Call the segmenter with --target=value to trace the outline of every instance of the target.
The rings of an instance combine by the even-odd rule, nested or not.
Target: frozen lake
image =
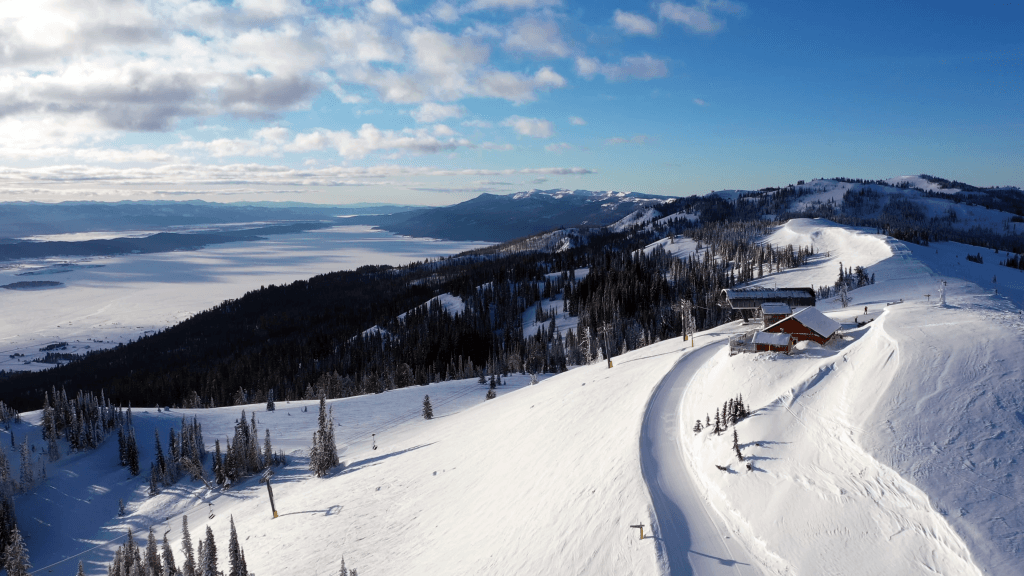
[[[59,342],[68,342],[67,348],[55,352],[80,353],[91,349],[106,348],[176,323],[228,299],[241,297],[248,291],[272,284],[284,284],[332,271],[349,270],[368,264],[398,265],[427,258],[449,255],[488,245],[480,242],[459,242],[403,237],[364,226],[339,226],[333,228],[266,237],[263,241],[221,244],[199,250],[70,259],[22,260],[0,265],[0,286],[34,281],[59,282],[57,287],[21,290],[0,289],[0,370],[40,370],[50,365],[27,362],[44,354],[38,349]]]

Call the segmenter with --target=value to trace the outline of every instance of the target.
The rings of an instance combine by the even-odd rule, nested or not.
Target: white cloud
[[[377,14],[394,17],[401,16],[401,12],[400,11],[392,0],[371,0],[367,5],[368,9]]]
[[[507,51],[523,52],[546,57],[566,57],[569,53],[569,49],[562,38],[558,25],[551,19],[535,17],[531,16],[514,21],[503,45]]]
[[[304,13],[305,9],[299,0],[235,0],[234,4],[244,12],[258,16],[271,16],[278,17],[293,14],[299,14]]]
[[[542,138],[550,138],[554,133],[553,125],[549,120],[516,116],[512,116],[502,121],[501,125],[512,128],[520,135]]]
[[[639,57],[623,57],[618,64],[602,63],[594,58],[580,57],[576,58],[577,71],[580,76],[590,78],[598,74],[603,75],[608,81],[615,82],[633,79],[646,80],[668,76],[668,70],[665,62],[645,54]]]
[[[436,2],[431,8],[430,13],[439,21],[449,24],[456,22],[459,18],[458,10],[451,3],[441,0],[443,1]]]
[[[560,152],[574,148],[573,146],[565,142],[561,142],[559,143],[555,143],[549,144],[545,146],[545,150],[549,152]]]
[[[479,128],[489,128],[494,127],[492,123],[488,121],[476,119],[468,120],[461,123],[463,126],[467,126]]]
[[[450,137],[456,135],[456,132],[446,125],[444,124],[435,124],[432,128],[433,135],[439,137]]]
[[[698,105],[699,106],[706,106],[706,102],[703,100],[698,98],[694,98],[693,100],[694,104]]]
[[[576,116],[571,116],[570,115],[569,120],[572,125],[576,125],[580,126],[588,124],[587,123],[583,118]]]
[[[503,9],[506,10],[526,10],[547,7],[557,6],[561,5],[561,0],[472,0],[465,8],[470,11]]]
[[[37,131],[14,131],[14,142],[29,142],[72,129],[80,138],[98,138],[130,131],[168,131],[182,120],[212,118],[227,113],[269,120],[289,111],[308,109],[316,97],[329,89],[346,105],[362,102],[372,90],[384,101],[397,103],[454,102],[467,97],[503,99],[517,104],[535,100],[540,92],[566,86],[566,80],[549,66],[531,71],[500,66],[490,61],[491,48],[504,42],[510,50],[560,57],[570,53],[556,25],[528,16],[512,27],[505,24],[476,24],[474,34],[453,35],[428,27],[429,18],[405,18],[392,0],[378,0],[352,5],[344,17],[317,12],[317,5],[294,0],[237,0],[234,4],[205,0],[94,0],[42,0],[30,3],[5,2],[0,17],[0,122],[16,120],[34,125]],[[468,8],[522,10],[559,4],[548,0],[478,0]],[[457,22],[458,12],[452,0],[438,0],[429,10],[441,22]],[[53,126],[46,127],[38,118],[51,118]]]
[[[658,6],[659,18],[684,26],[694,32],[709,34],[713,34],[721,30],[725,21],[715,16],[715,12],[730,14],[741,14],[744,9],[742,5],[726,0],[699,0],[695,5],[686,5],[669,1],[663,2]]]
[[[626,34],[636,35],[655,36],[658,32],[657,24],[651,20],[641,15],[626,12],[617,9],[614,13],[613,20],[615,27]]]
[[[496,151],[510,151],[514,150],[514,146],[508,143],[504,143],[484,142],[479,147],[485,150]]]
[[[461,118],[465,111],[463,107],[458,105],[444,105],[436,103],[427,102],[411,112],[411,116],[419,123],[430,123],[435,122],[449,118]]]
[[[618,137],[609,138],[605,140],[605,145],[613,145],[629,143],[639,144],[643,144],[647,142],[648,136],[640,134],[641,135],[636,135],[629,139]]]

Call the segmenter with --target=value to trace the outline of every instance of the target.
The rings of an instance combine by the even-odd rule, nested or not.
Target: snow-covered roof
[[[761,305],[761,309],[763,314],[779,315],[780,314],[788,315],[792,314],[792,309],[788,304],[775,302],[769,302]]]
[[[792,318],[797,320],[802,324],[816,333],[825,338],[830,337],[841,328],[840,324],[825,315],[814,307],[807,307],[792,315],[766,328],[766,330],[775,326]]]
[[[816,302],[816,296],[813,288],[805,287],[779,288],[775,289],[760,287],[732,289],[723,289],[723,294],[733,309],[756,309],[766,302],[783,302],[793,306],[813,306]]]
[[[785,333],[768,333],[759,331],[754,334],[752,342],[754,344],[761,344],[777,346],[784,346],[789,344],[791,336]]]

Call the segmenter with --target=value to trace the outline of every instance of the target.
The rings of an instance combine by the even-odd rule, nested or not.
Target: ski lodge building
[[[795,337],[786,333],[771,333],[759,331],[753,335],[752,341],[755,351],[760,352],[782,352],[787,354],[791,354],[795,341]]]
[[[722,293],[732,309],[739,311],[745,321],[756,311],[760,310],[764,304],[781,304],[786,306],[791,310],[798,307],[813,307],[816,303],[816,296],[813,288],[806,287],[790,288],[779,288],[753,287],[755,288],[724,289]]]
[[[836,335],[841,327],[839,323],[826,316],[814,307],[807,307],[792,315],[764,328],[761,333],[788,334],[798,342],[808,340],[813,341],[821,345],[825,344]]]
[[[792,308],[787,304],[779,302],[769,302],[760,305],[761,314],[764,326],[769,326],[778,322],[792,314]]]

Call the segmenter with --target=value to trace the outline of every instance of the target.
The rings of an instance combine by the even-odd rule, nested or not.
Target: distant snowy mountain
[[[668,197],[628,192],[597,192],[582,190],[532,190],[509,195],[483,194],[471,200],[450,206],[428,209],[376,219],[381,228],[403,235],[432,237],[450,240],[474,240],[502,242],[560,228],[603,226],[614,223],[640,207],[667,201]]]

